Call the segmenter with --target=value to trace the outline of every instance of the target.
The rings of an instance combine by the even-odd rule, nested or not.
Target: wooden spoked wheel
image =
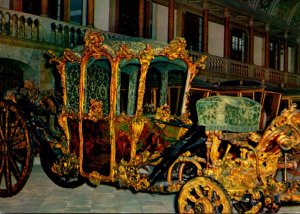
[[[178,199],[178,212],[181,213],[232,213],[232,209],[230,199],[224,187],[216,181],[208,177],[197,177],[184,184],[179,194]]]
[[[18,193],[23,187],[27,181],[32,168],[33,162],[33,148],[31,144],[29,139],[29,135],[26,123],[13,103],[5,102],[0,102],[0,197],[9,197],[14,195]]]

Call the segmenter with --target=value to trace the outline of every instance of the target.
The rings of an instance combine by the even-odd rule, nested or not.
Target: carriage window
[[[168,101],[170,108],[171,114],[174,115],[180,115],[181,109],[182,99],[183,101],[184,88],[180,86],[178,87],[169,87],[168,92]]]
[[[254,100],[255,99],[254,94],[254,92],[242,92],[242,97],[246,97]]]
[[[170,108],[171,114],[179,116],[181,112],[182,103],[183,101],[184,91],[184,87],[186,78],[186,74],[184,72],[180,71],[170,71],[168,77],[168,104]]]
[[[288,98],[286,99],[282,99],[280,103],[279,113],[281,113],[283,109],[290,107],[289,106],[289,99]]]
[[[160,93],[161,73],[157,70],[154,68],[150,68],[147,74],[147,75],[145,91],[144,98],[144,113],[154,113],[156,112],[156,108],[160,106]]]
[[[254,100],[262,104],[262,93],[260,90],[259,92],[255,92],[255,96],[254,94],[255,97]]]
[[[127,112],[128,98],[129,79],[129,75],[127,73],[121,72],[121,80],[120,97],[120,110],[121,114],[123,112]]]
[[[264,101],[263,107],[266,112],[267,116],[267,121],[269,121],[273,119],[277,116],[279,107],[279,103],[281,98],[281,96],[280,94],[270,93],[266,93]]]
[[[66,103],[67,110],[75,112],[78,112],[79,108],[79,89],[80,69],[80,65],[77,63],[72,63],[68,62],[66,65],[66,87],[67,105]]]
[[[106,116],[109,114],[110,102],[110,65],[108,61],[108,60],[103,59],[94,61],[94,59],[92,58],[86,72],[86,87],[85,102],[84,109],[85,113],[87,113],[89,108],[90,102],[91,99],[95,99],[97,101],[102,101],[103,105],[103,115]]]

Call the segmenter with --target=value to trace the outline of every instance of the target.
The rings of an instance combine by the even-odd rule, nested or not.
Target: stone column
[[[70,0],[64,0],[63,5],[64,9],[63,12],[64,10],[63,15],[63,21],[66,22],[70,22]]]
[[[229,50],[230,46],[229,48],[230,42],[230,22],[229,9],[227,8],[225,8],[224,13],[224,55],[223,53],[224,57],[224,58],[228,58],[230,54],[230,48]]]
[[[254,32],[253,21],[253,17],[251,17],[249,21],[249,49],[248,53],[249,55],[248,62],[249,64],[253,64],[254,60],[254,54],[253,56],[254,50]]]
[[[204,53],[208,53],[208,5],[207,0],[205,0],[203,3],[203,51]]]
[[[265,67],[268,68],[269,66],[269,38],[270,34],[269,29],[269,24],[266,24],[265,29]]]
[[[288,72],[288,34],[289,33],[285,32],[284,37],[285,41],[284,42],[284,72]]]
[[[44,17],[48,17],[48,0],[41,0],[41,11],[40,15]]]
[[[169,43],[172,39],[173,41],[174,35],[174,0],[169,0],[168,21],[168,41]]]
[[[144,8],[145,3],[144,0],[139,0],[139,8],[138,23],[138,35],[139,37],[143,37],[144,21],[144,10],[145,6]]]
[[[94,0],[88,0],[87,5],[87,27],[92,27],[93,29],[94,25]]]

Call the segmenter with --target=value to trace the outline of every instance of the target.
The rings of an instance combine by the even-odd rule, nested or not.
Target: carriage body
[[[145,166],[157,167],[163,158],[162,155],[185,134],[192,125],[187,113],[188,93],[192,81],[198,70],[203,65],[204,57],[196,63],[192,62],[185,49],[185,41],[179,38],[166,46],[149,40],[150,44],[146,44],[136,39],[131,39],[119,41],[115,39],[104,39],[99,33],[91,32],[86,35],[86,44],[81,50],[73,51],[67,50],[61,58],[55,57],[51,59],[57,63],[62,80],[63,96],[63,108],[58,120],[66,136],[66,150],[70,153],[75,154],[78,159],[77,166],[72,166],[79,169],[81,175],[93,183],[110,182],[118,182],[138,190],[146,190],[150,186],[150,179],[145,175],[141,176],[139,172]],[[132,166],[136,172],[132,174],[122,172]],[[63,171],[60,164],[55,168],[59,171]]]

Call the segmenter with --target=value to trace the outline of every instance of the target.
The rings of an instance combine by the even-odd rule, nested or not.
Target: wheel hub
[[[197,213],[203,213],[203,206],[199,204],[196,204],[194,208],[194,212]]]

